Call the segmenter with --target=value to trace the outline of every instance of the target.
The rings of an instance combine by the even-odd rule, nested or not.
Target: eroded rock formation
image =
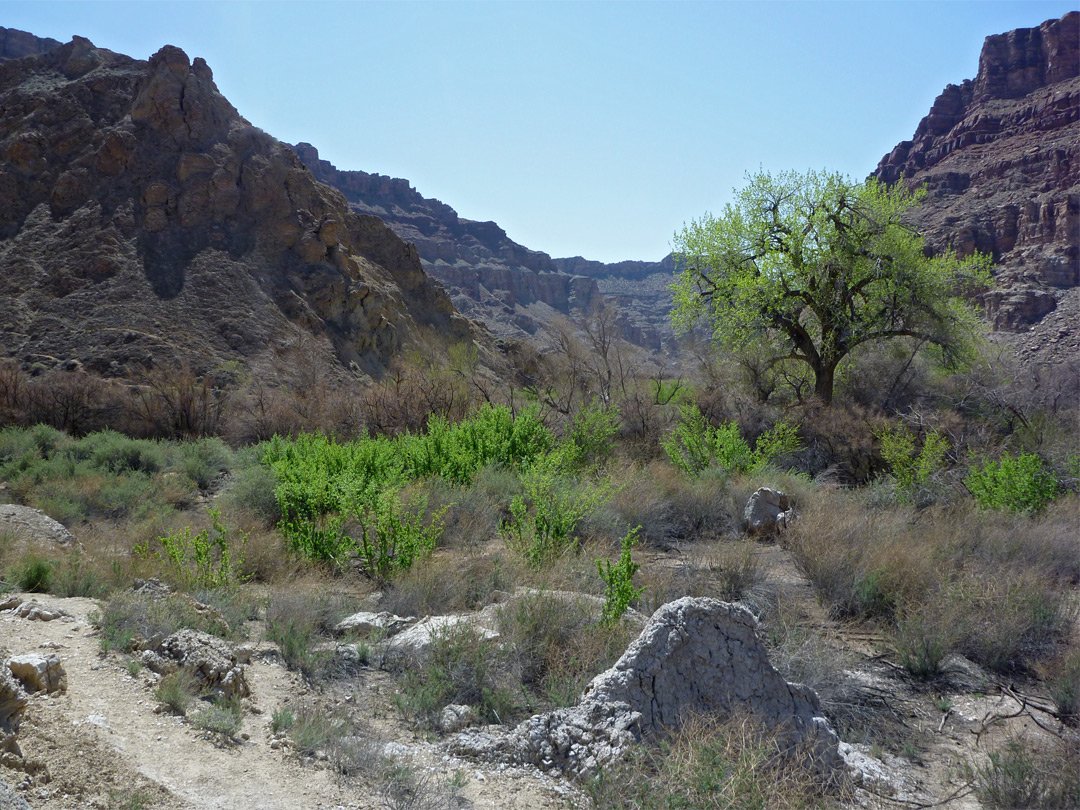
[[[474,334],[440,287],[423,270],[416,252],[375,217],[351,212],[341,194],[315,181],[290,149],[248,123],[218,91],[208,64],[168,45],[144,62],[97,48],[87,39],[78,38],[54,51],[0,63],[0,340],[7,355],[48,365],[74,359],[99,372],[122,375],[129,367],[186,361],[200,369],[253,358],[304,333],[312,334],[340,361],[377,375],[420,324],[429,324],[448,340],[468,340]]]
[[[996,286],[986,297],[987,317],[997,329],[1023,329],[1052,310],[1064,290],[1080,285],[1080,12],[1070,12],[1064,18],[986,38],[975,79],[947,86],[918,127],[912,140],[904,141],[880,162],[874,175],[886,182],[928,186],[929,196],[913,217],[916,225],[924,231],[932,250],[956,249],[962,256],[977,250],[994,255]]]
[[[839,767],[838,740],[823,716],[817,696],[808,688],[787,682],[771,667],[765,649],[755,635],[756,621],[746,608],[713,599],[686,597],[660,607],[617,663],[590,683],[577,706],[534,716],[506,734],[493,729],[465,731],[454,738],[450,746],[456,753],[511,762],[532,764],[546,770],[556,768],[577,776],[588,775],[622,757],[630,746],[672,728],[696,713],[726,717],[747,712],[763,725],[775,729],[782,747],[808,749],[823,770]]]

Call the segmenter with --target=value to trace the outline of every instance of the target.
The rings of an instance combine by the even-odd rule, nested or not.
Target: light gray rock
[[[456,733],[476,722],[476,711],[471,706],[459,704],[451,704],[444,707],[440,714],[439,729],[445,733]]]
[[[183,629],[165,639],[156,650],[145,650],[141,657],[142,662],[153,671],[165,675],[182,668],[190,672],[204,689],[225,697],[250,695],[250,688],[242,665],[230,645],[221,639],[199,631]]]
[[[70,618],[70,614],[59,608],[49,607],[33,600],[21,602],[18,606],[14,608],[14,614],[31,621],[52,621],[61,618]]]
[[[67,677],[60,658],[54,655],[42,655],[33,653],[13,657],[8,661],[8,666],[12,674],[22,682],[30,692],[44,691],[48,693],[67,690]]]
[[[753,535],[770,534],[786,527],[794,515],[790,497],[786,494],[763,486],[757,490],[749,499],[744,509],[744,517],[747,532]]]
[[[472,616],[454,614],[442,616],[429,616],[393,637],[388,643],[387,652],[392,658],[405,658],[418,661],[426,658],[433,641],[438,635],[454,632],[461,628],[468,627],[481,638],[493,641],[499,639],[499,632],[483,625]]]
[[[52,545],[67,547],[78,545],[76,538],[61,524],[40,510],[25,506],[10,504],[0,504],[0,534],[11,534],[17,542]]]
[[[29,805],[22,796],[15,791],[1,776],[0,778],[0,807],[3,810],[31,810]]]
[[[336,635],[354,634],[362,638],[367,638],[373,635],[377,635],[385,638],[393,636],[417,621],[416,617],[400,617],[385,611],[376,613],[368,611],[360,611],[344,619],[335,626],[334,631]]]
[[[765,650],[755,633],[756,621],[747,609],[714,599],[687,597],[660,607],[616,664],[590,682],[577,706],[532,717],[508,733],[489,730],[464,731],[451,740],[451,750],[458,754],[565,771],[572,776],[586,776],[621,758],[631,746],[677,726],[689,716],[701,714],[723,717],[745,712],[773,731],[784,748],[809,751],[823,771],[841,766],[836,737],[822,715],[817,696],[805,686],[787,683],[770,664]]]

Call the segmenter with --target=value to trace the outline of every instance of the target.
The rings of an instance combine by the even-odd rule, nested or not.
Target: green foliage
[[[619,409],[599,402],[595,402],[589,406],[578,411],[574,416],[567,439],[576,451],[574,462],[580,466],[595,465],[610,456],[614,446],[612,438],[620,428],[620,414]]]
[[[182,668],[163,676],[154,692],[155,698],[177,715],[185,716],[197,692],[197,685],[193,676],[189,670]]]
[[[701,413],[696,404],[691,403],[680,407],[680,417],[673,430],[661,443],[673,465],[688,475],[695,477],[710,468],[718,468],[728,474],[733,474],[759,471],[776,459],[799,450],[802,446],[795,427],[780,421],[759,437],[753,450],[741,436],[735,422],[724,423],[714,428]]]
[[[402,506],[396,495],[408,482],[435,477],[466,486],[487,466],[498,465],[513,468],[527,465],[555,445],[551,433],[544,427],[535,408],[514,416],[507,407],[485,406],[471,418],[453,425],[438,416],[429,420],[427,434],[366,438],[342,445],[323,435],[302,435],[292,441],[276,437],[262,446],[262,460],[277,476],[276,498],[282,518],[280,526],[291,546],[307,556],[341,564],[358,552],[372,575],[385,579],[393,570],[401,570],[432,549],[442,523],[442,513],[436,513],[425,528],[417,518],[426,506],[417,501]]]
[[[643,594],[644,588],[633,587],[632,580],[640,566],[632,561],[631,550],[636,543],[640,525],[626,535],[621,542],[622,553],[617,563],[613,563],[609,560],[596,560],[599,575],[605,584],[605,601],[602,609],[601,624],[615,624],[631,604]]]
[[[578,479],[571,472],[578,456],[578,447],[570,442],[564,442],[551,452],[534,460],[522,475],[525,497],[515,496],[510,504],[511,518],[502,525],[509,546],[523,555],[532,567],[540,568],[576,545],[577,539],[574,533],[585,515],[611,498],[616,488],[610,479]]]
[[[197,588],[208,589],[232,587],[240,584],[244,578],[241,572],[247,535],[242,533],[238,543],[230,543],[230,532],[222,522],[217,508],[209,508],[212,527],[193,535],[189,527],[158,538],[155,556],[165,567],[167,577],[186,589]],[[149,559],[151,552],[151,541],[134,546],[134,552],[140,559]]]
[[[972,469],[964,482],[976,501],[985,508],[1009,510],[1016,512],[1038,512],[1061,493],[1060,484],[1052,472],[1044,467],[1042,460],[1037,455],[1024,453],[1017,457],[1006,455],[997,462],[987,461]]]
[[[702,318],[709,324],[717,341],[732,349],[751,341],[772,349],[765,364],[794,362],[809,368],[815,375],[815,393],[829,404],[838,365],[861,345],[903,336],[918,338],[940,349],[944,360],[954,363],[966,359],[978,327],[974,309],[956,294],[988,282],[989,257],[978,255],[962,260],[951,255],[925,256],[922,239],[905,224],[903,215],[924,198],[926,191],[908,192],[902,183],[889,187],[873,179],[855,184],[834,173],[821,172],[754,174],[719,218],[708,214],[686,226],[675,238],[675,259],[682,272],[673,285],[676,330],[687,332]]]
[[[1058,750],[1039,750],[1035,745],[1021,737],[1011,736],[989,754],[987,762],[975,769],[976,795],[985,806],[1002,810],[1021,810],[1038,807],[1044,810],[1069,810],[1080,805],[1080,757],[1075,746],[1067,740],[1059,741]]]
[[[272,710],[271,723],[271,729],[274,734],[290,729],[293,725],[296,719],[292,710],[286,707],[279,707]]]
[[[915,436],[901,425],[894,428],[884,428],[875,434],[881,444],[882,457],[889,466],[897,485],[901,502],[909,502],[917,486],[924,486],[933,474],[943,469],[946,453],[949,447],[947,439],[934,429],[929,430],[924,434],[922,447],[916,451]]]
[[[228,739],[235,737],[240,730],[243,718],[243,709],[238,697],[233,696],[228,698],[221,697],[216,698],[208,705],[195,714],[189,717],[189,721],[194,728],[216,734]]]
[[[35,555],[27,557],[10,571],[10,579],[20,591],[35,593],[44,593],[49,591],[53,580],[55,564],[51,561]]]

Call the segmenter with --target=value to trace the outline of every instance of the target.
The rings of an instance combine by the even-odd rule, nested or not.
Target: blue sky
[[[101,46],[144,59],[168,42],[208,61],[220,89],[249,121],[286,142],[308,141],[337,166],[407,178],[423,195],[440,199],[468,218],[497,221],[515,241],[556,256],[582,255],[596,260],[659,259],[668,252],[672,236],[687,220],[721,208],[749,170],[829,168],[863,178],[897,142],[908,138],[946,84],[974,78],[983,37],[1061,16],[1076,6],[1075,0],[1063,2],[574,2],[51,2],[0,2],[0,24],[65,41],[77,33]]]

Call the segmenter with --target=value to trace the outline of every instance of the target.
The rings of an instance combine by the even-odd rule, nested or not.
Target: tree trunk
[[[825,405],[831,405],[833,398],[834,379],[836,363],[824,364],[814,369],[815,373],[815,394]]]

